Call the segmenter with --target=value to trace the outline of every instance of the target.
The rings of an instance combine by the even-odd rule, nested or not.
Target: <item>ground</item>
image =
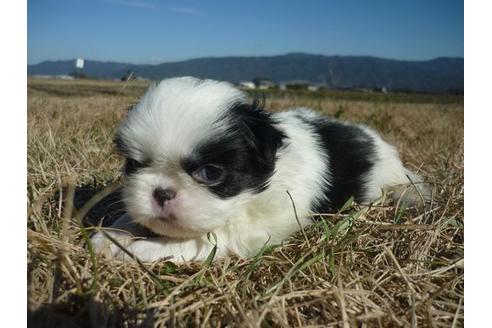
[[[123,263],[94,256],[87,244],[88,225],[103,218],[108,222],[123,211],[117,187],[121,162],[112,145],[113,132],[128,110],[145,91],[148,83],[136,81],[126,83],[105,81],[28,79],[28,221],[27,225],[28,245],[28,320],[31,326],[58,327],[247,326],[275,327],[336,326],[386,327],[390,326],[463,327],[464,308],[463,181],[463,96],[444,96],[366,93],[358,92],[267,92],[266,107],[274,111],[303,105],[343,120],[365,123],[380,131],[384,138],[397,147],[406,166],[420,173],[434,187],[432,208],[429,212],[400,211],[383,200],[369,209],[350,203],[341,213],[318,215],[312,227],[291,237],[282,245],[265,249],[252,259],[228,258],[220,261],[177,265],[167,262],[149,264]]]

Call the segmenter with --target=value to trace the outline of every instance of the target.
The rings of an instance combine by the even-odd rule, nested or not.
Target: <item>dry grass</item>
[[[433,209],[429,213],[399,212],[389,205],[364,209],[354,205],[344,213],[317,218],[315,225],[285,241],[283,246],[266,249],[255,258],[244,260],[230,258],[210,264],[192,263],[178,266],[168,263],[156,263],[142,266],[137,263],[123,263],[94,257],[85,245],[85,232],[76,218],[77,211],[94,194],[117,179],[121,160],[112,151],[112,133],[128,107],[145,91],[145,84],[124,85],[114,82],[29,80],[28,87],[28,315],[30,325],[46,327],[64,326],[70,327],[227,326],[297,327],[311,326],[358,326],[463,327],[464,308],[463,183],[463,103],[427,104],[316,99],[304,96],[267,99],[267,107],[274,109],[296,106],[306,106],[349,120],[369,124],[377,129],[400,150],[406,164],[419,172],[435,185]],[[104,216],[109,220],[122,209],[116,192],[90,211],[89,217],[96,220]]]

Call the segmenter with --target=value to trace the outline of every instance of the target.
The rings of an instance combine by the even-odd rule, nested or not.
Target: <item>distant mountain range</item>
[[[408,61],[387,59],[365,56],[333,56],[315,55],[300,53],[293,53],[288,55],[248,57],[203,58],[153,65],[142,65],[86,60],[83,70],[77,70],[88,77],[113,79],[122,77],[129,71],[135,72],[138,76],[154,80],[177,76],[192,76],[229,81],[235,83],[242,81],[250,81],[256,78],[269,79],[276,83],[292,81],[308,81],[315,84],[323,84],[331,88],[380,88],[384,87],[388,90],[401,90],[419,92],[464,92],[464,59],[443,57],[425,61]],[[74,59],[64,61],[47,61],[27,67],[28,75],[65,75],[75,72]]]

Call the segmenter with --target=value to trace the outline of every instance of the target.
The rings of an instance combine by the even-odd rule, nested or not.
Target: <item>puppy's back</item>
[[[296,109],[293,114],[297,120],[309,127],[310,133],[315,135],[317,146],[318,156],[324,159],[325,165],[322,176],[322,196],[312,203],[312,210],[319,213],[336,212],[352,195],[357,203],[369,203],[381,197],[383,192],[388,191],[396,202],[410,206],[422,205],[429,202],[430,196],[430,188],[424,183],[422,178],[404,167],[397,152],[396,148],[384,141],[379,134],[366,126],[346,123],[320,115],[307,109]]]

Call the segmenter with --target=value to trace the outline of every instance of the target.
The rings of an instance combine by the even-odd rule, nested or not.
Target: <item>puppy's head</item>
[[[129,213],[135,221],[162,235],[173,237],[193,237],[216,229],[235,217],[235,213],[243,211],[255,196],[268,188],[269,180],[274,173],[277,149],[281,146],[284,136],[276,127],[270,115],[261,108],[258,101],[248,103],[244,94],[228,83],[188,78],[167,79],[150,89],[137,105],[130,112],[118,130],[115,140],[118,150],[125,158],[124,174],[126,178],[124,193],[125,204]]]

